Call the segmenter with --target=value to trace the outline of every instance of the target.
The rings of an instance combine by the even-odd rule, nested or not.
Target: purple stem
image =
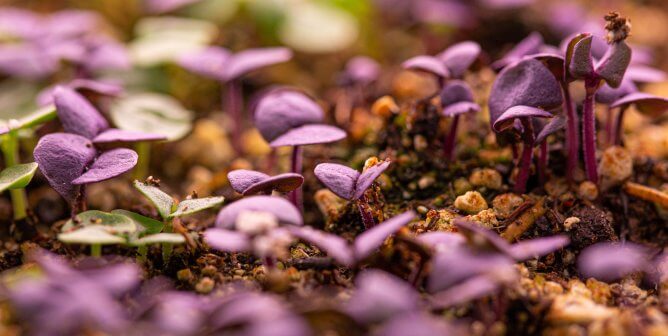
[[[455,157],[455,145],[457,134],[457,132],[460,115],[455,115],[452,120],[451,126],[449,131],[444,140],[443,151],[444,157],[449,161],[454,161]]]
[[[295,173],[300,174],[302,173],[303,159],[303,148],[300,146],[294,146],[293,149],[291,159],[291,172]],[[289,193],[289,199],[293,204],[296,207],[301,211],[303,211],[302,194],[302,186]]]
[[[361,198],[356,201],[357,205],[364,225],[367,230],[375,226],[376,225],[371,207],[369,205],[364,195]]]
[[[579,140],[578,119],[570,93],[568,83],[563,83],[562,88],[564,99],[564,106],[567,116],[566,134],[567,154],[568,152],[566,175],[568,181],[573,181],[573,172],[577,169],[579,158]]]
[[[583,121],[583,144],[585,168],[587,177],[588,180],[594,183],[598,183],[598,177],[596,163],[596,136],[595,123],[594,100],[599,81],[599,79],[586,79],[585,84],[586,94],[584,102]]]
[[[224,90],[223,97],[224,95],[223,107],[224,111],[229,114],[232,119],[231,142],[234,149],[237,154],[241,154],[243,150],[241,140],[243,125],[242,113],[243,107],[243,97],[242,86],[239,80],[234,79],[227,82],[223,90]]]
[[[606,143],[610,145],[614,143],[614,137],[613,133],[615,128],[615,122],[614,109],[613,109],[608,106],[606,115],[605,126]]]
[[[547,166],[549,158],[548,144],[546,140],[540,144],[539,151],[538,163],[537,165],[539,177],[539,181],[541,185],[545,184],[547,180]]]
[[[623,121],[625,113],[629,105],[622,105],[615,119],[614,125],[614,129],[611,133],[610,142],[611,145],[621,145],[623,132]],[[610,116],[611,120],[612,118],[611,114]]]
[[[526,192],[526,187],[529,176],[533,154],[534,140],[535,140],[532,122],[527,118],[522,118],[521,120],[524,130],[522,134],[523,144],[522,154],[519,168],[519,172],[515,182],[514,191],[519,194]]]

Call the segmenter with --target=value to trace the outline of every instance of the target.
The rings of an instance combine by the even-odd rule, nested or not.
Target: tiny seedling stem
[[[291,172],[301,174],[302,170],[303,148],[300,146],[294,146],[293,149],[291,159]],[[289,193],[289,199],[295,207],[297,207],[301,211],[303,211],[302,196],[302,186]]]
[[[2,145],[1,145],[6,168],[12,167],[20,163],[19,156],[19,151],[18,130],[11,130],[2,137]],[[18,188],[9,190],[12,201],[14,220],[20,220],[27,217],[27,198],[24,188]]]
[[[151,147],[149,142],[139,142],[135,145],[135,149],[138,155],[138,161],[133,174],[133,178],[137,180],[144,180],[148,176],[150,163]]]
[[[583,144],[585,167],[587,178],[590,182],[597,183],[598,181],[598,177],[596,159],[596,135],[595,122],[594,101],[595,95],[598,85],[598,80],[585,80],[585,85],[586,93],[584,102],[583,117]]]
[[[622,141],[623,129],[623,121],[625,113],[628,107],[629,106],[625,105],[620,108],[615,119],[614,128],[611,133],[610,142],[611,145],[621,145]],[[612,115],[609,116],[612,118]]]
[[[148,246],[146,245],[141,245],[137,247],[137,262],[140,264],[145,264],[147,260],[148,250]]]
[[[226,114],[227,112],[232,119],[231,142],[236,154],[242,154],[243,150],[242,142],[243,120],[242,112],[243,110],[243,95],[242,86],[239,80],[234,79],[224,84],[223,103],[223,108]]]
[[[92,257],[101,257],[102,253],[101,252],[102,246],[99,244],[92,244],[90,247],[90,253]]]
[[[457,115],[453,117],[450,129],[444,140],[443,151],[445,159],[450,162],[454,161],[455,155],[455,141],[456,143],[458,125],[460,117],[461,116]]]
[[[166,264],[168,262],[171,256],[173,249],[173,244],[171,243],[162,243],[162,252],[163,260]],[[172,219],[168,219],[165,221],[165,225],[163,229],[163,232],[167,233],[171,233],[173,232],[173,228]]]
[[[365,196],[357,200],[357,204],[365,229],[370,229],[376,225],[372,210],[368,203],[365,199]]]
[[[568,181],[573,181],[573,176],[574,172],[577,168],[579,159],[579,135],[578,118],[570,93],[568,83],[562,85],[562,90],[564,97],[564,102],[563,102],[567,117],[566,134],[567,158],[567,163],[566,176]]]
[[[523,135],[523,145],[519,169],[514,188],[516,193],[521,194],[525,192],[531,169],[531,165],[533,154],[534,141],[535,141],[534,137],[533,124],[528,118],[522,118],[522,124],[524,128]]]

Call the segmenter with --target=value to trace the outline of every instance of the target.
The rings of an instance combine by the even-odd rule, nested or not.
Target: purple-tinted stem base
[[[533,150],[535,137],[534,135],[533,126],[530,120],[526,118],[522,118],[522,125],[525,127],[522,135],[523,141],[523,147],[519,165],[519,172],[516,179],[514,190],[516,193],[521,194],[525,192],[529,176],[530,176],[531,166],[533,155]]]
[[[548,144],[546,140],[540,144],[539,151],[540,149],[538,160],[537,167],[539,179],[539,184],[544,185],[547,180],[547,168],[549,157]]]
[[[624,116],[628,106],[622,106],[618,112],[614,124],[614,128],[611,132],[610,143],[612,145],[621,145],[622,141],[623,131],[623,122]]]
[[[367,230],[375,226],[376,224],[372,211],[369,205],[364,196],[357,201],[357,205],[364,225]]]
[[[577,168],[579,159],[579,134],[578,119],[572,99],[569,91],[568,84],[564,84],[562,87],[562,91],[564,96],[564,106],[567,116],[566,134],[567,156],[567,163],[566,176],[568,181],[573,181],[573,174]]]
[[[449,131],[444,140],[443,149],[444,158],[449,161],[453,161],[455,157],[455,144],[456,140],[459,121],[460,116],[457,115],[453,117],[451,126]]]
[[[81,184],[79,193],[73,202],[72,206],[71,207],[71,218],[74,219],[77,214],[83,212],[87,210],[86,197],[86,185],[82,185]]]
[[[303,173],[302,172],[303,148],[300,146],[294,146],[293,149],[291,159],[291,172],[299,174]],[[302,186],[289,193],[288,197],[292,204],[296,207],[301,211],[303,211],[302,194]]]
[[[596,137],[595,122],[594,101],[595,95],[598,85],[598,80],[585,80],[585,84],[586,94],[584,102],[583,117],[583,144],[585,168],[587,179],[594,183],[598,183],[598,178],[596,158]]]
[[[241,83],[237,80],[231,80],[225,84],[223,96],[223,110],[228,113],[232,120],[232,129],[230,133],[232,146],[237,154],[241,154],[243,151],[242,141],[243,121],[242,115],[243,105],[243,95]]]

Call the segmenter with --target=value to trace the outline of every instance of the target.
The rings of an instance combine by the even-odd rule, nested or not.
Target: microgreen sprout
[[[442,115],[448,117],[452,118],[450,128],[444,139],[443,146],[443,153],[445,158],[450,161],[454,160],[455,154],[455,144],[460,116],[467,113],[480,112],[480,106],[474,102],[472,91],[466,82],[456,80],[448,82],[443,88],[440,94],[442,108]]]
[[[289,193],[302,186],[304,178],[300,174],[290,173],[286,173],[272,176],[259,172],[250,170],[241,169],[230,171],[227,176],[233,189],[244,196],[259,194],[271,194],[273,190],[282,193]]]
[[[358,208],[366,229],[374,227],[376,223],[374,212],[370,206],[365,193],[372,185],[376,179],[388,168],[391,162],[388,160],[380,161],[376,158],[372,158],[368,160],[362,173],[343,165],[330,163],[323,163],[316,166],[314,170],[316,177],[336,195],[351,202],[355,202]]]

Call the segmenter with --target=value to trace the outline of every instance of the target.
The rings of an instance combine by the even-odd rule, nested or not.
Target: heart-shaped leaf
[[[133,184],[136,189],[140,191],[143,195],[151,201],[158,211],[162,218],[166,219],[171,215],[174,204],[174,199],[170,196],[158,188],[154,186],[135,180]]]
[[[76,215],[74,220],[72,219],[68,220],[62,228],[61,232],[66,233],[73,230],[77,230],[78,227],[86,227],[90,226],[101,227],[109,233],[114,234],[126,234],[135,232],[138,229],[133,220],[126,216],[118,213],[109,213],[96,210],[89,210]]]
[[[148,234],[154,234],[159,233],[163,230],[164,224],[163,222],[141,215],[134,212],[129,211],[122,209],[114,209],[111,213],[125,216],[131,219],[135,224],[138,229],[141,233]]]
[[[290,49],[282,47],[277,47],[273,48],[263,48],[247,49],[239,52],[233,55],[229,58],[227,63],[222,70],[222,78],[227,81],[235,79],[251,71],[267,66],[288,61],[292,58],[292,52]]]
[[[234,202],[223,208],[218,214],[216,221],[216,226],[225,229],[231,229],[235,227],[237,218],[240,213],[246,211],[252,211],[267,212],[273,214],[278,219],[280,223],[294,225],[303,225],[303,220],[300,211],[294,205],[284,198],[269,196],[250,196]]]
[[[62,86],[58,86],[54,91],[53,98],[57,111],[58,116],[66,132],[76,134],[92,139],[101,132],[109,127],[108,123],[91,103],[79,93],[70,88]]]
[[[123,244],[127,241],[123,238],[110,233],[102,226],[97,225],[93,226],[90,226],[69,232],[58,234],[58,240],[70,244],[97,244],[102,245],[119,244]]]
[[[324,118],[324,112],[320,106],[310,97],[303,93],[295,90],[281,89],[268,92],[258,101],[254,110],[255,124],[265,140],[272,141],[294,128],[308,124],[314,124],[322,122]]]
[[[444,64],[454,78],[460,78],[471,65],[473,64],[480,54],[481,48],[478,43],[471,41],[463,41],[449,47],[438,55],[437,56]]]
[[[23,188],[28,185],[34,175],[35,172],[38,167],[38,164],[33,162],[34,163],[21,164],[4,169],[0,174],[0,192],[8,189],[12,189]]]
[[[293,128],[270,142],[270,147],[297,146],[315,144],[321,144],[335,142],[344,139],[346,136],[346,132],[339,128],[334,126],[318,124],[311,124]]]
[[[251,195],[263,192],[270,192],[274,190],[283,193],[290,192],[300,187],[303,183],[304,179],[302,175],[295,173],[286,173],[273,176],[254,184],[247,188],[242,194],[245,196]]]
[[[436,57],[424,55],[421,55],[410,58],[402,63],[402,67],[406,69],[419,71],[428,72],[440,77],[444,78],[448,78],[450,74],[448,69],[442,61]]]
[[[188,199],[181,201],[177,206],[176,211],[169,215],[169,218],[179,217],[191,214],[218,206],[222,204],[224,200],[224,197],[205,197],[207,198]]]
[[[242,194],[249,188],[253,185],[257,183],[261,182],[270,178],[270,176],[261,172],[251,170],[241,169],[230,171],[227,175],[230,184],[235,191]]]
[[[374,182],[390,165],[392,161],[386,160],[365,169],[359,176],[356,183],[355,190],[353,197],[355,199],[361,198],[364,193]]]
[[[396,232],[402,227],[408,224],[416,217],[416,213],[413,211],[408,211],[389,219],[360,234],[355,240],[353,246],[354,253],[356,260],[361,261],[367,257],[383,244],[383,243],[388,237]]]
[[[182,244],[186,242],[186,239],[181,234],[175,233],[158,233],[154,234],[150,234],[138,239],[131,239],[129,243],[131,245],[137,246],[153,244],[160,244],[164,243],[175,244]]]
[[[323,163],[317,165],[314,170],[314,173],[319,180],[329,189],[338,196],[348,200],[352,200],[354,195],[357,181],[360,175],[361,174],[357,171],[344,165],[331,163]]]
[[[136,165],[138,158],[137,153],[132,150],[124,148],[119,148],[104,152],[103,152],[83,174],[71,182],[74,184],[79,185],[103,181],[120,175],[130,170]]]

